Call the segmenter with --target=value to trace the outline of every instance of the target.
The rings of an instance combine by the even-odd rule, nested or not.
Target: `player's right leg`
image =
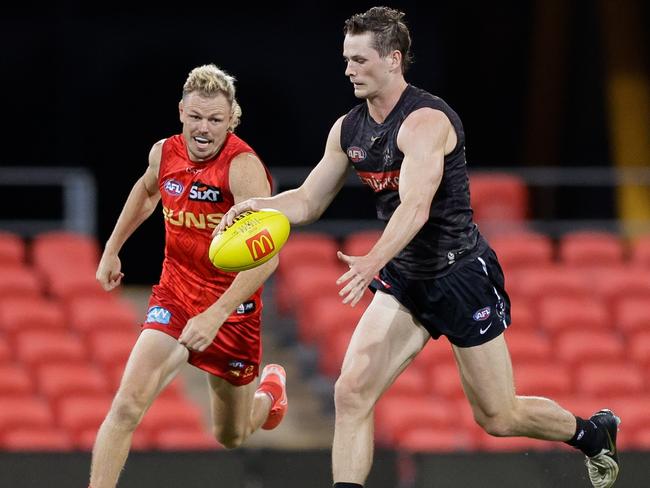
[[[92,488],[112,488],[116,486],[119,475],[125,463],[130,447],[132,434],[154,399],[175,376],[188,357],[188,350],[178,343],[176,339],[160,331],[147,329],[142,331],[130,355],[119,387],[108,413],[97,434],[92,456],[90,484]]]
[[[373,300],[359,322],[349,344],[343,363],[341,374],[335,385],[335,397],[336,417],[332,456],[334,483],[352,483],[363,485],[371,468],[373,452],[373,411],[376,401],[421,350],[430,338],[429,334],[392,295],[377,291]]]

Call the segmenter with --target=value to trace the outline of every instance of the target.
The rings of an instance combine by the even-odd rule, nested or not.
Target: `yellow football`
[[[234,223],[223,232],[214,237],[209,248],[209,258],[214,266],[225,271],[244,271],[255,267],[269,260],[278,253],[288,238],[290,231],[290,222],[284,214],[274,209],[261,209],[263,210],[245,212],[237,217]]]

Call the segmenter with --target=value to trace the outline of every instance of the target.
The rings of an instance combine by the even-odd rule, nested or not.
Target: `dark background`
[[[0,164],[10,166],[79,166],[91,169],[98,183],[98,238],[103,242],[108,237],[130,189],[146,167],[148,151],[155,141],[181,131],[176,107],[186,75],[194,66],[213,62],[235,76],[243,117],[237,133],[252,145],[269,167],[314,165],[322,155],[325,139],[333,121],[357,103],[345,74],[342,56],[343,20],[376,4],[367,2],[305,4],[301,2],[269,3],[253,8],[249,2],[178,2],[174,9],[151,3],[128,8],[126,4],[87,4],[83,2],[53,2],[44,7],[6,8],[0,20],[0,63],[5,122]],[[406,79],[442,97],[460,114],[466,128],[468,163],[475,169],[533,164],[576,166],[610,165],[603,69],[602,20],[597,1],[564,2],[557,20],[563,24],[561,90],[554,93],[539,92],[531,76],[539,80],[549,56],[541,56],[534,35],[547,6],[559,3],[538,1],[504,2],[392,2],[388,5],[405,10],[412,35],[415,61]],[[163,227],[159,213],[138,230],[121,254],[124,260],[139,266],[126,266],[127,282],[151,282],[157,278],[162,255]],[[350,212],[350,216],[372,218],[372,205],[367,199],[343,195],[330,212]],[[531,106],[547,103],[557,108],[541,134],[530,119]],[[29,206],[43,213],[57,211],[57,197],[44,193],[40,199],[29,198]],[[614,215],[611,195],[604,189],[592,206],[592,211],[606,217]],[[552,150],[543,155],[534,149],[547,138],[556,141]],[[5,194],[1,203],[5,213],[13,206]],[[648,18],[646,1],[641,12]],[[570,215],[572,205],[563,206]]]

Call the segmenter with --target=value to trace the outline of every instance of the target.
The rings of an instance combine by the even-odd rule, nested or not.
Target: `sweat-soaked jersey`
[[[354,107],[345,117],[342,123],[340,143],[348,158],[360,178],[374,193],[378,218],[386,223],[400,203],[399,191],[399,177],[404,155],[397,146],[397,138],[400,127],[409,114],[421,108],[428,107],[443,112],[449,119],[457,135],[457,143],[452,152],[445,156],[443,177],[432,201],[428,220],[408,245],[393,258],[392,263],[405,276],[411,278],[429,278],[446,274],[459,259],[480,254],[487,247],[472,219],[473,212],[470,206],[469,183],[465,155],[465,135],[460,118],[443,100],[409,84],[395,106],[383,123],[376,123],[370,115],[365,102]]]
[[[221,149],[211,160],[197,163],[189,159],[183,135],[176,135],[164,140],[158,182],[162,202],[166,233],[165,254],[160,281],[153,289],[154,296],[181,304],[194,314],[203,311],[215,302],[231,284],[237,274],[222,271],[214,267],[209,259],[208,253],[212,233],[224,214],[235,202],[229,186],[229,171],[232,160],[241,153],[255,153],[249,145],[232,133],[228,134]],[[262,307],[260,287],[250,299],[239,306],[228,319],[233,322],[260,315]],[[267,176],[271,185],[271,178],[267,169]]]

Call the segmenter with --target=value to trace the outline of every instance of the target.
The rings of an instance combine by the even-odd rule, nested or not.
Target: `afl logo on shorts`
[[[490,317],[491,313],[491,307],[485,307],[473,313],[473,319],[476,321],[482,321],[486,320]]]
[[[356,146],[352,146],[347,149],[347,154],[349,158],[352,162],[357,163],[362,161],[367,157],[366,151],[362,148]]]
[[[165,182],[163,188],[169,195],[174,196],[180,196],[183,192],[184,188],[183,184],[174,179],[170,179]]]

